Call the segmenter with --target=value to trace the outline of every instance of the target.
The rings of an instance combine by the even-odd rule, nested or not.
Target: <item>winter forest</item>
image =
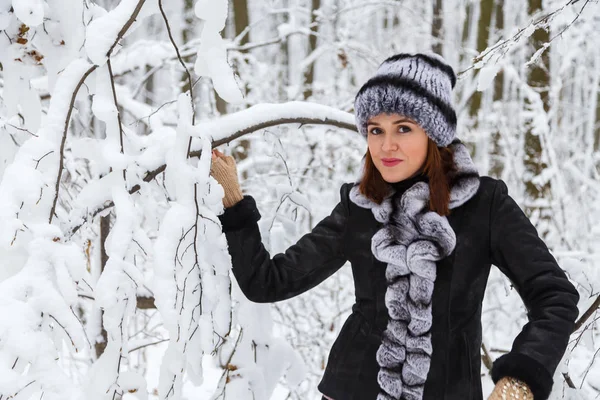
[[[353,102],[356,92],[385,58],[399,52],[434,51],[445,56],[459,76],[453,99],[459,117],[458,136],[468,145],[480,173],[503,179],[581,295],[579,320],[555,377],[551,399],[600,399],[600,225],[600,4],[595,0],[0,0],[0,399],[241,399],[321,399],[317,386],[333,342],[355,299],[349,263],[319,286],[293,299],[271,304],[256,304],[246,300],[230,272],[231,262],[217,215],[222,214],[223,189],[209,173],[211,146],[236,158],[242,191],[255,197],[262,216],[259,224],[264,243],[272,255],[285,250],[327,215],[338,201],[340,184],[357,180],[366,143],[354,126]],[[493,268],[483,306],[482,385],[486,396],[494,386],[489,373],[492,361],[510,350],[512,341],[527,321],[527,311],[507,278]]]

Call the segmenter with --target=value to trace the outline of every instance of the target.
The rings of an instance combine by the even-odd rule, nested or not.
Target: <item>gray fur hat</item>
[[[445,147],[452,142],[456,134],[456,114],[452,105],[452,91],[456,82],[456,76],[452,68],[440,55],[433,53],[421,53],[413,54],[401,53],[390,57],[381,63],[374,76],[367,81],[359,90],[355,99],[355,119],[359,132],[367,138],[367,119],[382,113],[397,113],[412,119],[420,125],[431,139],[440,147]]]

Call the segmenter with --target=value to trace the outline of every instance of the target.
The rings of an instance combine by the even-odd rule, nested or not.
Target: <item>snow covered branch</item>
[[[212,148],[228,143],[235,139],[259,130],[284,124],[315,125],[330,125],[346,130],[358,132],[353,119],[353,115],[327,106],[304,102],[289,102],[284,104],[262,104],[210,121],[201,121],[192,128],[195,136],[205,132],[212,140]],[[75,223],[72,222],[66,230],[70,238],[80,229],[83,224],[102,212],[113,206],[113,202],[109,201],[98,204],[86,204],[87,215],[71,216],[70,221],[79,221]],[[166,165],[164,164],[146,172],[143,178],[143,182],[150,182],[165,171]],[[201,153],[200,148],[191,148],[187,157],[199,157]],[[132,194],[140,190],[142,185],[136,183],[128,192]]]
[[[464,74],[473,69],[479,69],[487,65],[493,58],[496,62],[505,55],[520,42],[526,41],[537,29],[547,29],[553,19],[560,15],[563,10],[569,6],[573,7],[579,0],[568,0],[565,4],[553,11],[538,17],[534,20],[530,21],[528,25],[519,29],[509,38],[500,40],[496,43],[488,48],[480,54],[473,58],[473,64],[467,68],[457,73],[459,77]],[[561,36],[579,17],[590,1],[586,0],[583,6],[576,14],[572,21],[563,28],[561,32],[553,36],[542,48],[538,49],[529,62],[530,64],[540,57],[542,53],[548,49],[552,41]]]

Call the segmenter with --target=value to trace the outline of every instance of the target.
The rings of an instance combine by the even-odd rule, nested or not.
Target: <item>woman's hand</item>
[[[239,184],[237,173],[237,169],[235,161],[232,156],[226,156],[217,149],[213,149],[211,159],[211,169],[210,173],[224,189],[223,205],[226,209],[234,205],[244,198]]]
[[[514,399],[529,400],[534,400],[533,394],[527,385],[523,382],[517,379],[510,377],[504,377],[497,382],[493,391],[488,399],[489,400],[510,400]]]

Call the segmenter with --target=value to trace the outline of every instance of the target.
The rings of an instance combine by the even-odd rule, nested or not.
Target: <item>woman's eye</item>
[[[402,133],[407,133],[411,132],[411,128],[408,126],[402,126],[402,125],[398,127],[399,132]],[[371,134],[376,135],[380,134],[380,129],[375,127],[370,130]]]

